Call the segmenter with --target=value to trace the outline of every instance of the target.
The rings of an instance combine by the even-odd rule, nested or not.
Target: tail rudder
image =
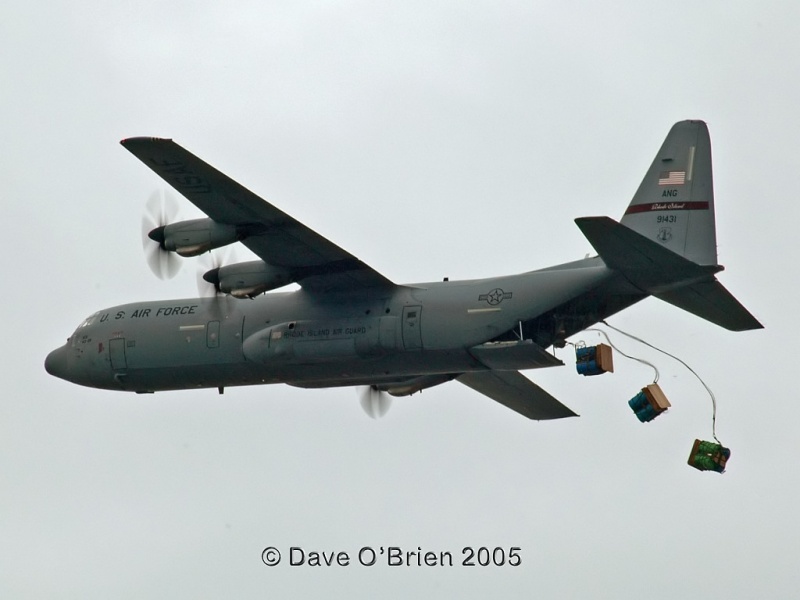
[[[665,248],[699,265],[717,265],[713,181],[710,136],[705,122],[697,120],[680,121],[672,127],[621,220],[622,224],[652,240],[656,241]]]

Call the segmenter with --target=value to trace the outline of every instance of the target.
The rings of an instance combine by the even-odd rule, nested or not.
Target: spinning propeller
[[[390,395],[374,386],[359,386],[358,391],[361,405],[367,415],[374,419],[382,418],[388,411],[392,403],[392,399]]]
[[[153,273],[161,279],[169,279],[176,275],[181,265],[180,258],[164,248],[164,227],[175,220],[178,210],[178,203],[172,195],[162,190],[153,192],[147,202],[142,219],[142,241],[146,260]]]
[[[216,252],[210,252],[200,257],[202,266],[198,269],[196,274],[197,288],[200,296],[209,298],[225,294],[219,289],[219,268],[227,262],[227,253],[223,251],[219,250]]]

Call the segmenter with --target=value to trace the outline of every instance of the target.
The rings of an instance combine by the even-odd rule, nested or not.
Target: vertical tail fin
[[[717,261],[712,168],[710,137],[705,122],[697,120],[687,120],[675,124],[671,129],[621,220],[622,224],[652,240],[657,241],[665,248],[699,265],[716,265]]]

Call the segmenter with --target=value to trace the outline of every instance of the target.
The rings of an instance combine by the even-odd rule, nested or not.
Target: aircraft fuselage
[[[543,314],[611,281],[615,275],[598,259],[589,259],[553,268],[507,277],[465,281],[447,281],[394,287],[390,290],[315,294],[303,290],[265,294],[253,300],[240,300],[229,296],[131,303],[98,311],[83,322],[65,344],[47,356],[46,367],[51,374],[89,387],[138,392],[278,383],[309,387],[394,383],[487,369],[486,362],[473,348],[496,339]],[[554,366],[539,356],[521,356],[517,348],[508,368]],[[502,367],[506,354],[492,352],[493,368]]]

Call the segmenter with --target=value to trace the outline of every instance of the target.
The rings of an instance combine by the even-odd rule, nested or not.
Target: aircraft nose
[[[64,379],[66,379],[67,369],[68,371],[67,356],[67,351],[65,347],[61,347],[54,350],[48,354],[45,360],[45,370],[51,375]]]

